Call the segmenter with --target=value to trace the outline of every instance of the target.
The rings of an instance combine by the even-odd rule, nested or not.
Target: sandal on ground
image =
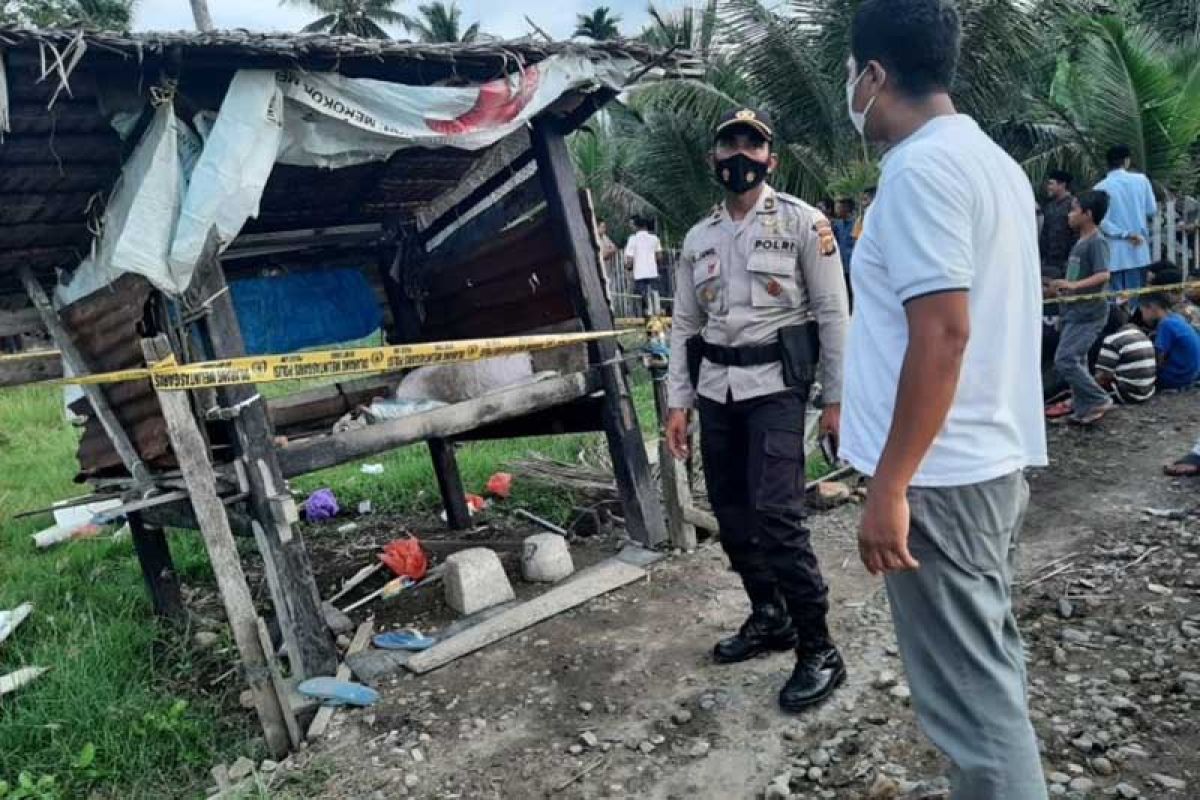
[[[1045,412],[1046,419],[1056,419],[1068,416],[1073,412],[1073,404],[1071,400],[1067,400],[1047,406],[1046,405]]]
[[[1083,427],[1091,426],[1097,423],[1110,411],[1116,406],[1111,400],[1107,403],[1082,416],[1072,416],[1068,419],[1070,424]]]
[[[1200,456],[1195,453],[1189,453],[1168,466],[1164,466],[1163,470],[1166,475],[1174,477],[1192,477],[1200,475]]]

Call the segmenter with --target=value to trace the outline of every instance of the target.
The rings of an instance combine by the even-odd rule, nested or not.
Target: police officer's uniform
[[[843,343],[848,321],[847,293],[834,235],[827,219],[815,208],[764,184],[756,205],[741,221],[732,220],[723,202],[686,235],[677,269],[671,340],[669,404],[672,408],[699,408],[702,455],[709,497],[719,523],[722,543],[749,596],[754,610],[740,633],[718,644],[715,657],[724,662],[741,661],[766,650],[796,647],[800,660],[812,653],[835,654],[826,623],[827,593],[804,521],[804,424],[809,385],[787,385],[779,345],[779,331],[803,325],[819,330],[820,378],[825,403],[840,403]],[[702,335],[704,357],[694,386],[688,368],[688,340]]]

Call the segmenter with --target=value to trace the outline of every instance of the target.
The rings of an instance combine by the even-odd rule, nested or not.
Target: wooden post
[[[227,387],[218,392],[226,407],[239,409],[233,422],[239,454],[246,468],[250,496],[248,502],[276,613],[286,646],[293,677],[300,678],[334,674],[337,664],[336,649],[322,614],[319,592],[302,538],[292,526],[299,516],[280,469],[265,402],[252,385]],[[209,311],[202,324],[211,349],[210,357],[220,359],[245,356],[245,347],[219,259],[214,256],[202,260],[190,290]]]
[[[650,369],[654,390],[659,427],[659,468],[669,536],[672,545],[686,551],[695,550],[698,541],[696,527],[687,519],[686,511],[694,505],[685,468],[669,451],[664,428],[668,408],[665,365],[653,365]]]
[[[152,486],[150,473],[108,402],[100,387],[95,385],[83,385],[82,388],[96,415],[121,460],[139,488],[147,489]],[[64,364],[76,375],[90,374],[92,370],[71,336],[63,325],[44,290],[26,265],[19,268],[19,276],[30,299],[41,316],[43,323],[60,351]]]
[[[613,317],[605,297],[595,249],[592,244],[588,221],[584,215],[565,138],[553,121],[543,116],[534,121],[531,138],[549,216],[568,260],[564,267],[573,302],[586,330],[613,330]],[[598,366],[605,395],[603,422],[624,511],[627,529],[631,537],[647,546],[658,545],[667,539],[662,510],[652,477],[625,370],[618,360],[619,351],[614,340],[607,339],[589,344],[589,357]]]
[[[156,614],[169,619],[179,619],[183,617],[183,607],[178,579],[164,531],[160,528],[146,525],[140,512],[132,512],[127,517],[135,551],[138,557],[145,582]]]
[[[448,526],[454,530],[464,530],[470,527],[470,514],[457,462],[453,443],[441,438],[434,438],[427,441],[432,460],[435,474],[447,517]]]
[[[268,666],[269,653],[265,652],[259,638],[257,617],[223,504],[218,496],[215,475],[208,457],[208,449],[191,410],[186,393],[166,391],[158,394],[169,437],[187,485],[191,502],[212,565],[227,615],[245,670],[246,677],[270,752],[278,759],[289,750],[289,738],[282,705],[287,699],[277,696]],[[142,341],[148,363],[156,362],[171,353],[165,335]]]

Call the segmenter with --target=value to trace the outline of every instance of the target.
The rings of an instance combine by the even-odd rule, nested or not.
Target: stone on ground
[[[531,582],[556,582],[569,576],[575,571],[568,544],[565,538],[557,534],[546,532],[532,535],[526,538],[523,543],[522,572],[524,579]]]
[[[446,603],[463,615],[471,614],[515,598],[515,594],[496,553],[486,548],[472,548],[447,556],[444,579]]]

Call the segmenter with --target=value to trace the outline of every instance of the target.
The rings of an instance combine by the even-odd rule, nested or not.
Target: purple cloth
[[[311,522],[319,522],[334,518],[339,513],[339,507],[332,489],[325,488],[318,490],[308,497],[304,504],[304,508],[307,519]]]

